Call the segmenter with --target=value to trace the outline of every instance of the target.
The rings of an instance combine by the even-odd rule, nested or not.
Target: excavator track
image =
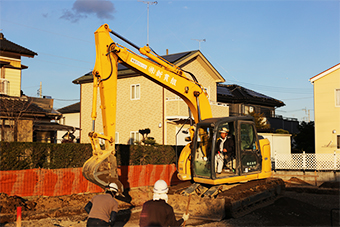
[[[266,178],[268,179],[255,180],[243,183],[228,185],[206,186],[195,183],[190,185],[186,182],[186,186],[181,185],[170,188],[168,203],[174,207],[174,211],[179,215],[185,211],[188,205],[188,195],[192,194],[189,206],[190,217],[197,219],[210,220],[218,221],[227,218],[239,218],[259,208],[272,204],[280,195],[284,189],[284,183],[282,179],[276,178]]]

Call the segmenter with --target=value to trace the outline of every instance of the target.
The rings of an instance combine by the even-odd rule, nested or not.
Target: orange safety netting
[[[67,169],[35,169],[12,171],[0,171],[0,192],[10,195],[25,196],[55,196],[68,195],[80,193],[93,193],[102,192],[102,189],[98,186],[86,180],[82,174],[82,168],[69,168]],[[170,185],[179,183],[175,165],[171,164],[172,165],[152,165],[130,166],[120,166],[118,169],[119,180],[121,181],[125,188],[132,188],[153,185],[157,180],[162,179],[166,181]]]

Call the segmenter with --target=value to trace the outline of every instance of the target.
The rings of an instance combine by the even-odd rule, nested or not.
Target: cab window
[[[259,146],[255,129],[255,125],[250,123],[245,122],[241,122],[240,125],[240,138],[241,160],[241,171],[244,173],[259,171],[261,166],[261,158],[260,153]]]
[[[208,126],[204,126],[197,128],[197,134],[196,138],[197,142],[196,149],[194,155],[194,166],[196,175],[200,176],[209,177],[211,176],[211,152],[212,146],[213,132],[213,128],[212,128]]]

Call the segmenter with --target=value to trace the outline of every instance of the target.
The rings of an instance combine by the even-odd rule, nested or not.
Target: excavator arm
[[[123,64],[182,98],[188,106],[196,124],[190,128],[191,143],[184,147],[178,161],[178,179],[183,180],[192,180],[196,182],[189,186],[185,183],[177,185],[172,188],[172,195],[169,191],[169,204],[174,207],[176,213],[188,212],[188,204],[185,195],[194,195],[191,200],[191,216],[206,219],[222,219],[227,214],[233,217],[239,217],[250,212],[260,206],[272,203],[284,187],[284,182],[280,179],[271,178],[270,147],[268,140],[263,140],[254,146],[249,141],[258,141],[253,120],[240,116],[220,118],[212,118],[211,108],[205,89],[194,79],[189,79],[187,72],[168,62],[150,50],[148,46],[140,48],[126,40],[111,30],[108,25],[104,24],[95,32],[96,60],[93,72],[93,99],[92,112],[93,128],[89,135],[93,151],[92,157],[86,161],[83,167],[83,175],[90,181],[104,188],[110,183],[117,183],[121,195],[123,191],[123,186],[118,177],[118,172],[115,145],[116,121],[117,80],[118,70],[118,63]],[[226,171],[216,175],[215,151],[218,129],[226,124],[235,132],[235,173]],[[143,56],[137,54],[113,41],[110,36],[111,32],[138,50]],[[100,106],[103,124],[103,134],[96,132],[97,106]],[[98,92],[100,97],[100,103],[97,103],[98,97]],[[104,140],[106,145],[102,145],[100,140]]]
[[[117,80],[117,72],[117,66],[118,62],[123,64],[136,71],[163,87],[169,90],[182,98],[187,104],[191,111],[196,123],[197,123],[201,120],[212,117],[211,108],[206,92],[200,84],[186,77],[183,70],[178,67],[155,55],[148,46],[140,48],[134,45],[138,49],[140,53],[148,57],[148,59],[136,54],[130,50],[112,41],[109,33],[118,35],[111,30],[110,30],[107,24],[103,24],[95,33],[97,56],[94,71],[94,75],[99,75],[98,78],[107,78],[112,75],[112,80]]]
[[[196,123],[204,119],[212,117],[211,109],[207,94],[204,89],[198,82],[188,78],[184,71],[152,52],[148,46],[140,48],[133,44],[146,58],[139,55],[113,41],[110,36],[111,33],[126,41],[130,44],[131,43],[112,31],[106,23],[95,31],[96,57],[95,66],[93,72],[93,95],[92,114],[93,128],[89,135],[91,141],[93,152],[93,156],[83,165],[83,175],[90,181],[102,187],[104,187],[112,182],[117,183],[121,194],[124,188],[118,178],[115,146],[117,85],[118,63],[121,63],[139,73],[182,98],[188,106]],[[97,94],[99,89],[100,99],[100,108],[102,113],[103,129],[103,135],[95,132],[95,122],[97,115]],[[100,145],[100,139],[105,140],[105,150]],[[193,127],[190,131],[193,138]]]

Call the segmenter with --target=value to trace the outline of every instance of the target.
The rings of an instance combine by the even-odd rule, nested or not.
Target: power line
[[[39,54],[42,54],[54,57],[61,58],[69,60],[77,61],[87,63],[93,64],[93,62],[90,62],[82,60],[75,59],[61,56],[49,54],[47,53],[39,52]]]
[[[311,89],[305,88],[296,88],[280,87],[274,86],[262,85],[249,83],[245,82],[237,81],[238,83],[243,84],[249,85],[252,86],[257,86],[264,90],[275,92],[286,93],[304,94],[314,93],[313,92],[312,87]],[[230,81],[232,81],[231,79]]]
[[[291,100],[295,100],[308,99],[315,98],[312,96],[310,97],[303,97],[299,98],[287,99],[282,99],[285,101]]]
[[[26,25],[19,23],[6,20],[2,19],[0,20],[3,21],[14,24],[30,28],[41,31],[48,33],[50,33],[56,35],[61,36],[72,39],[89,43],[93,43],[93,40],[92,42],[90,41],[77,38],[69,36],[59,33],[49,31],[38,28],[32,26]]]
[[[80,99],[61,99],[53,98],[54,100],[59,101],[80,101]]]
[[[312,89],[306,88],[294,88],[280,87],[264,85],[254,84],[240,81],[232,75],[229,75],[235,80],[227,80],[236,84],[244,84],[248,86],[250,85],[251,86],[259,87],[259,90],[275,92],[282,93],[304,94],[310,94],[313,92]],[[223,70],[224,71],[229,74],[229,72],[222,66],[217,62],[216,62]],[[213,59],[208,53],[204,53],[210,58]]]
[[[43,60],[39,59],[34,59],[35,61],[39,61],[48,63],[62,65],[71,67],[85,69],[85,67],[79,67],[72,65],[65,64],[61,63],[59,63],[48,61]],[[91,68],[90,70],[92,70]]]

